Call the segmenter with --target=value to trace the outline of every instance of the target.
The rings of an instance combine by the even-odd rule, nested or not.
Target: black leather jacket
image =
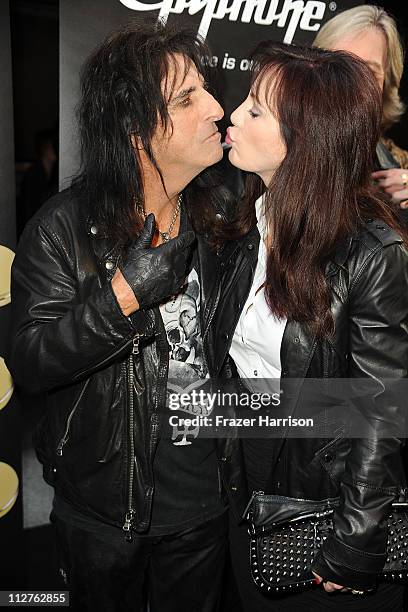
[[[116,252],[93,224],[82,202],[75,198],[71,190],[65,190],[51,199],[29,223],[22,236],[12,270],[12,328],[7,363],[15,382],[30,393],[46,391],[47,412],[37,428],[35,437],[37,454],[44,467],[44,477],[69,504],[86,515],[117,526],[142,532],[149,527],[153,489],[152,463],[160,434],[159,412],[164,406],[167,385],[168,347],[166,335],[158,308],[139,311],[128,317],[124,316],[115,299],[110,282],[118,263]],[[206,354],[208,350],[206,329],[209,312],[208,292],[212,286],[218,257],[200,237],[197,248],[198,273],[201,281],[202,317]],[[234,441],[223,440],[218,443],[221,478],[233,500],[245,505],[246,493],[239,484],[240,470],[234,454]]]
[[[332,291],[332,311],[335,323],[335,336],[329,341],[317,341],[304,325],[289,321],[285,329],[281,347],[282,387],[287,379],[300,379],[291,398],[282,396],[290,413],[294,412],[301,397],[302,379],[327,377],[387,379],[408,377],[408,253],[399,236],[382,222],[369,220],[358,236],[346,242],[327,265],[326,275]],[[273,457],[273,487],[270,493],[318,500],[340,496],[340,506],[335,515],[335,537],[326,542],[314,565],[314,570],[325,578],[356,588],[372,585],[376,572],[382,569],[387,536],[384,521],[391,504],[406,483],[400,455],[400,440],[396,438],[345,439],[340,436],[335,439],[288,438],[277,440]],[[218,308],[214,311],[209,344],[215,374],[219,373],[227,361],[232,336],[250,289],[256,265],[260,232],[255,228],[240,241],[227,243],[220,259],[220,273],[215,291]],[[376,407],[372,406],[372,417],[379,423],[393,418],[393,405],[378,396]]]

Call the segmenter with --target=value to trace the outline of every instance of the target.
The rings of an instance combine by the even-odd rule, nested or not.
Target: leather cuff
[[[347,545],[342,543],[332,536],[327,539],[313,562],[312,569],[326,581],[329,580],[343,586],[350,587],[359,590],[375,587],[378,575],[381,571],[386,561],[386,554],[369,553],[355,549]]]

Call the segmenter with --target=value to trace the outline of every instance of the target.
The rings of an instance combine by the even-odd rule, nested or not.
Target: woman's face
[[[363,31],[337,40],[332,50],[346,51],[352,53],[367,63],[372,70],[382,91],[384,84],[385,72],[387,53],[387,42],[384,34],[379,28],[373,27]]]
[[[250,92],[246,99],[231,115],[232,126],[228,128],[226,142],[232,146],[229,152],[229,159],[232,164],[243,170],[258,174],[266,185],[269,184],[276,169],[283,160],[286,154],[286,149],[277,119],[270,109],[265,100],[265,85],[261,82],[259,90],[259,103],[252,97]]]

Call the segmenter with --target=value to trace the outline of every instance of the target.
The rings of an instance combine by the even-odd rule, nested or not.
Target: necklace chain
[[[182,194],[180,194],[173,212],[173,214],[169,225],[167,231],[163,232],[158,228],[156,223],[156,229],[159,234],[165,243],[170,240],[172,231],[180,212],[182,201]],[[137,202],[136,204],[138,209],[145,219],[147,216],[144,208],[141,203]]]

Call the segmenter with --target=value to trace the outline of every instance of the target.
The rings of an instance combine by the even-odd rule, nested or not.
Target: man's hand
[[[401,208],[408,208],[408,169],[392,168],[394,169],[382,170],[373,172],[371,176],[377,182],[380,189],[391,196],[393,202],[399,204]]]
[[[178,292],[183,284],[188,273],[188,265],[191,254],[191,247],[195,237],[192,231],[187,232],[155,248],[150,247],[155,229],[155,219],[153,214],[149,214],[146,219],[144,227],[139,237],[129,248],[127,258],[122,267],[121,274],[115,275],[112,285],[124,314],[128,314],[130,303],[124,305],[125,295],[120,299],[115,289],[120,289],[124,279],[132,291],[136,299],[132,311],[141,308],[147,308],[162,301],[172,295]]]

